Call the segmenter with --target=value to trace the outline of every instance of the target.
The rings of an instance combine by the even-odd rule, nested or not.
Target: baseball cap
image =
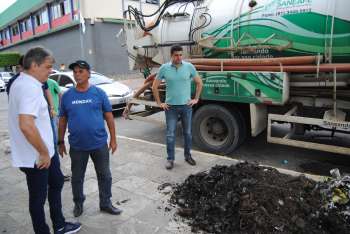
[[[90,70],[90,66],[86,61],[82,60],[79,60],[75,61],[76,62],[70,64],[69,67],[70,71],[71,70],[75,69],[73,68],[77,66],[83,69],[85,69]]]

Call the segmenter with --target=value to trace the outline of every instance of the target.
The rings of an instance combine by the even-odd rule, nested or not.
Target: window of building
[[[3,32],[3,39],[5,40],[9,40],[10,38],[10,33],[9,29],[5,29]]]
[[[32,29],[32,25],[30,17],[27,18],[22,21],[21,22],[22,31],[24,32],[31,31]]]
[[[66,0],[59,2],[52,5],[52,15],[53,19],[56,19],[68,14],[72,13],[71,12],[70,0]]]
[[[40,10],[35,14],[34,19],[35,17],[35,27],[37,27],[43,24],[48,23],[48,18],[47,9],[45,8]]]
[[[48,14],[47,9],[43,9],[41,12],[41,17],[43,24],[48,23],[49,22],[48,18]]]
[[[54,4],[54,6],[53,4],[51,8],[52,14],[52,18],[55,19],[60,17],[59,7],[58,4]]]
[[[73,0],[73,10],[76,11],[79,9],[79,0]]]
[[[65,15],[68,14],[70,14],[72,12],[71,7],[70,0],[66,0],[63,2],[64,12],[65,10]]]
[[[20,34],[19,27],[19,25],[17,24],[11,26],[11,31],[13,36],[16,36]]]

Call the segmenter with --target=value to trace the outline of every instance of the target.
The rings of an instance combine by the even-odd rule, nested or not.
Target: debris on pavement
[[[158,186],[158,191],[159,191],[164,194],[168,194],[172,192],[173,188],[176,185],[169,183],[164,183]]]
[[[325,208],[329,210],[333,210],[344,215],[349,222],[350,220],[350,175],[345,174],[341,176],[339,169],[335,168],[330,171],[332,177],[328,179],[325,183],[321,184],[320,185],[321,194],[324,196],[324,200],[326,201]]]
[[[127,198],[129,199],[126,199],[119,201],[116,202],[117,205],[120,205],[127,202],[131,200],[132,199]]]
[[[242,162],[241,164],[229,166],[215,166],[208,171],[189,176],[184,182],[176,186],[169,202],[177,206],[177,214],[190,224],[193,232],[203,231],[209,233],[218,233],[222,234],[235,233],[316,233],[320,234],[333,233],[350,233],[350,227],[349,220],[336,209],[326,209],[325,201],[320,189],[324,183],[318,183],[303,176],[295,177],[280,173],[275,169]]]

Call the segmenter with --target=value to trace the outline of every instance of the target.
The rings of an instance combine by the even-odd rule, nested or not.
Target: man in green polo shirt
[[[46,98],[47,96],[49,107],[50,105],[50,113],[53,123],[54,132],[56,141],[58,139],[58,117],[60,101],[62,95],[61,90],[58,84],[55,80],[48,78],[47,83],[46,81],[47,86],[45,88]],[[68,175],[64,175],[64,181],[68,181],[70,180],[70,176]]]
[[[165,112],[167,131],[166,129],[167,157],[166,169],[170,170],[174,167],[175,153],[175,142],[177,121],[180,119],[182,124],[184,143],[184,153],[185,161],[191,165],[196,165],[195,161],[192,157],[190,152],[192,143],[192,134],[191,130],[192,114],[192,106],[198,103],[202,88],[202,82],[194,66],[190,63],[182,61],[182,54],[183,50],[181,46],[176,45],[171,47],[171,61],[162,65],[154,82],[152,87],[154,96],[157,103]],[[160,101],[158,88],[163,79],[166,83],[166,99],[164,103]],[[195,83],[196,87],[196,92],[193,100],[191,97],[191,83],[192,79]]]
[[[47,81],[48,85],[48,88],[51,94],[53,102],[53,107],[52,107],[55,113],[58,114],[59,102],[61,95],[60,87],[59,87],[58,83],[54,80],[49,78]]]

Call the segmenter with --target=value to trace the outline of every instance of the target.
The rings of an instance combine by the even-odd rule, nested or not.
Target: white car
[[[90,85],[95,85],[105,91],[112,106],[113,111],[121,110],[124,109],[127,103],[133,96],[133,91],[127,86],[121,83],[107,77],[103,75],[92,71],[89,80]],[[68,89],[76,85],[73,75],[72,71],[68,72],[58,72],[50,75],[49,78],[57,81],[62,91],[64,92]]]
[[[0,79],[1,79],[5,82],[6,86],[7,84],[14,74],[11,72],[0,72]]]
[[[0,92],[1,92],[5,91],[6,87],[5,83],[1,78],[0,81]]]

